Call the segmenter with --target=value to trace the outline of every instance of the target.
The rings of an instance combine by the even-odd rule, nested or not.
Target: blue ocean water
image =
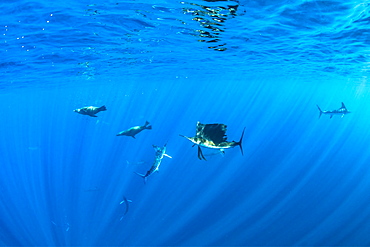
[[[370,7],[367,2],[290,0],[280,1],[231,1],[209,0],[176,1],[160,0],[155,3],[144,0],[114,1],[8,1],[0,2],[2,13],[0,17],[0,70],[1,128],[0,155],[0,245],[148,246],[278,246],[307,245],[345,246],[370,245],[370,134],[368,123],[370,118],[369,55],[369,33]],[[244,128],[243,155],[238,147],[225,150],[225,155],[216,150],[202,148],[207,161],[197,159],[197,147],[180,135],[195,136],[197,121],[204,123],[226,123],[228,141],[239,141]],[[164,157],[158,173],[151,174],[146,183],[135,172],[146,174],[155,159],[154,145],[165,146],[172,159]],[[115,134],[134,126],[142,125],[148,120],[154,128],[137,134],[136,139]],[[92,117],[72,112],[77,108],[104,105],[108,108]],[[318,104],[322,110],[339,109],[343,101],[351,113],[344,116],[319,115]],[[132,201],[120,204],[126,198]]]

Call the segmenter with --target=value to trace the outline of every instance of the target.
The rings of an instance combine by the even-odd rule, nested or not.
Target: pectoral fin
[[[163,154],[163,156],[165,156],[169,158],[173,158],[167,154]]]

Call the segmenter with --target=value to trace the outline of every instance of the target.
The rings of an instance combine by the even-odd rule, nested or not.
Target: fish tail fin
[[[237,146],[238,144],[241,150],[242,155],[244,155],[242,146],[242,142],[245,130],[245,128],[244,128],[240,139],[238,143],[237,141]]]
[[[144,183],[146,183],[147,179],[148,178],[144,175],[137,172],[134,173],[140,176],[144,179]]]
[[[105,105],[104,105],[100,107],[99,110],[100,111],[106,111],[107,110]]]
[[[317,104],[318,111],[319,110],[320,111],[319,115],[319,119],[320,118],[323,112]]]

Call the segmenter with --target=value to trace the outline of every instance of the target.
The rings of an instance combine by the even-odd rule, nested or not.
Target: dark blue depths
[[[1,172],[1,207],[2,243],[8,245],[198,245],[224,245],[361,244],[368,243],[368,197],[364,196],[368,187],[367,145],[368,133],[366,126],[367,113],[361,114],[361,97],[355,102],[356,93],[333,86],[338,97],[328,101],[325,93],[318,93],[309,85],[301,86],[288,82],[279,85],[261,81],[257,84],[235,84],[226,86],[222,83],[206,83],[197,91],[197,82],[179,81],[170,87],[162,82],[102,85],[98,83],[55,89],[21,89],[1,95],[4,103],[1,114],[8,117],[0,124],[3,131],[1,146],[3,165]],[[238,140],[245,125],[244,157],[238,148],[227,150],[224,156],[205,150],[208,161],[197,160],[196,148],[179,134],[194,134],[196,121],[208,123],[220,122],[228,124],[228,138]],[[321,102],[336,106],[337,100],[346,98],[353,115],[317,118],[319,113],[314,103]],[[167,142],[167,152],[173,159],[164,158],[159,172],[149,177],[146,184],[134,172],[143,173],[149,169],[154,159],[152,144],[163,145]],[[95,105],[106,104],[108,111],[98,113],[98,118],[80,115],[71,110],[88,103]],[[149,120],[154,128],[138,134],[136,138],[114,136],[120,131],[131,126],[142,124]],[[123,196],[133,201],[126,216]],[[321,84],[319,92],[325,92],[326,86]]]
[[[1,17],[0,110],[3,119],[0,123],[0,245],[295,245],[369,245],[370,217],[368,190],[370,186],[369,153],[369,88],[367,84],[367,39],[368,5],[354,2],[320,1],[287,1],[279,4],[267,1],[229,1],[159,2],[155,4],[135,1],[115,2],[58,2],[54,3],[21,1],[17,4],[2,2],[4,13]],[[227,150],[224,156],[212,150],[203,149],[208,161],[198,160],[196,147],[180,135],[193,136],[197,121],[204,123],[222,123],[228,126],[228,140],[238,141],[245,126],[244,157],[238,148]],[[158,172],[149,177],[146,183],[135,172],[143,174],[151,168],[155,153],[152,145],[162,146],[167,143],[167,153],[174,158],[164,158]],[[77,114],[72,110],[89,105],[108,107],[96,118]],[[148,120],[154,129],[142,131],[134,138],[115,135],[133,126],[142,125]],[[345,116],[319,116],[318,105],[324,110],[338,109],[343,101],[352,113]],[[212,23],[215,11],[226,19]],[[130,200],[128,212],[126,203],[119,204],[125,197]]]

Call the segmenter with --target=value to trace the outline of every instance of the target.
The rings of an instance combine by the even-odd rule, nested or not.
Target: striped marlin
[[[193,143],[198,146],[198,158],[201,160],[206,160],[200,147],[203,147],[213,149],[217,149],[222,152],[226,149],[235,148],[233,147],[239,146],[243,156],[242,141],[244,135],[245,129],[244,127],[240,140],[238,142],[234,141],[228,142],[226,136],[226,132],[227,126],[224,124],[202,124],[198,121],[196,131],[196,137],[188,137],[183,135],[179,135],[184,137]]]
[[[166,157],[172,158],[172,157],[166,154],[166,145],[165,143],[164,147],[160,147],[153,145],[153,149],[154,148],[156,152],[155,156],[155,160],[153,164],[149,170],[144,174],[146,175],[135,172],[138,175],[144,178],[144,182],[146,182],[147,178],[148,177],[154,173],[159,171],[159,167],[163,158]]]
[[[330,115],[330,119],[331,117],[332,119],[333,115],[341,115],[342,119],[343,118],[345,114],[352,113],[350,112],[349,112],[343,102],[341,103],[341,108],[340,108],[337,110],[330,111],[326,110],[327,111],[322,111],[318,105],[317,106],[320,112],[319,117],[320,118],[322,114]]]
[[[123,204],[124,203],[126,207],[126,209],[124,215],[126,215],[128,213],[129,209],[129,203],[133,202],[131,201],[133,200],[130,200],[125,197],[123,197],[123,201],[120,202],[120,204]],[[122,216],[120,220],[122,220],[123,216]]]

